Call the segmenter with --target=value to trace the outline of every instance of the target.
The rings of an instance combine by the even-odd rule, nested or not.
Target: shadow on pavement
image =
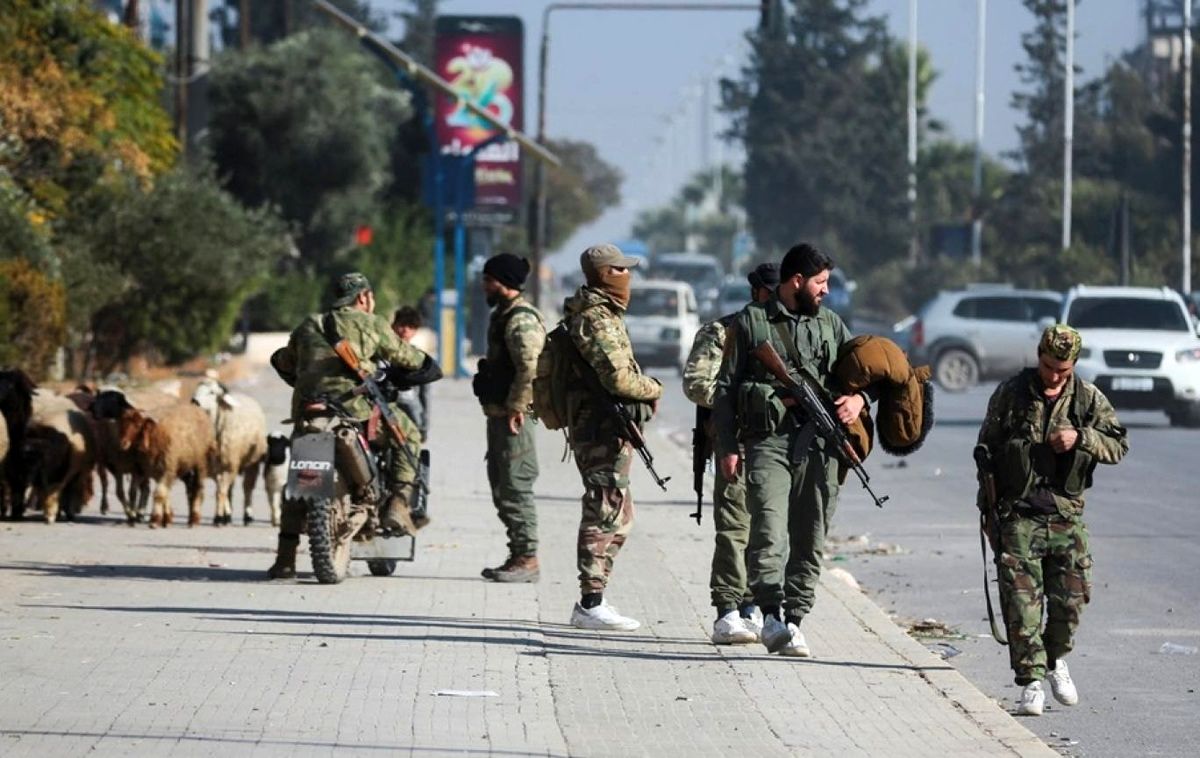
[[[275,551],[273,547],[265,546],[259,547],[198,544],[194,545],[141,543],[130,547],[158,549],[192,550],[216,553],[259,554],[268,554],[273,555]]]
[[[47,576],[55,576],[73,578],[100,578],[107,579],[118,578],[163,581],[263,582],[264,571],[200,566],[169,566],[102,564],[56,564],[27,562],[23,563],[0,563],[0,571],[16,571]]]

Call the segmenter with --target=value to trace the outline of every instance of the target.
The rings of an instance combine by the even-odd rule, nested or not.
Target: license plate
[[[1153,379],[1149,377],[1114,377],[1112,381],[1112,389],[1116,391],[1132,391],[1147,392],[1153,390]]]

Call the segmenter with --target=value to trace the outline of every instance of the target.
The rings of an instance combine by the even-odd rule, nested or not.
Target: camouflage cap
[[[1078,358],[1082,345],[1082,338],[1079,332],[1065,324],[1055,324],[1045,328],[1038,346],[1038,354],[1048,354],[1057,360],[1066,361],[1073,361]]]
[[[626,256],[616,245],[606,243],[589,247],[581,254],[581,268],[585,274],[599,272],[603,266],[613,266],[631,268],[638,266],[640,259]]]
[[[371,291],[372,288],[366,276],[358,272],[352,272],[341,275],[337,280],[334,287],[334,296],[333,307],[342,307],[352,304],[361,293]]]

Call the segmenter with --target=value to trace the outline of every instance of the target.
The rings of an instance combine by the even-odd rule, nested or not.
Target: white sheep
[[[243,523],[253,523],[253,491],[257,481],[260,466],[267,455],[266,418],[259,403],[247,395],[230,392],[215,379],[205,378],[197,387],[191,400],[211,418],[217,443],[215,459],[210,462],[209,468],[217,489],[217,506],[214,525],[231,524],[233,488],[239,473],[243,475],[244,508]]]
[[[272,432],[267,438],[268,451],[264,464],[263,476],[270,510],[272,526],[279,526],[281,517],[282,492],[286,483],[288,470],[287,465],[291,439],[286,435],[279,432]]]

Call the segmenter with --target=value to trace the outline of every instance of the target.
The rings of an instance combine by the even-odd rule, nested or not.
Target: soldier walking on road
[[[618,434],[617,420],[602,409],[603,400],[588,390],[584,381],[568,389],[569,441],[585,487],[577,547],[581,598],[572,611],[571,623],[578,628],[629,631],[640,628],[639,621],[622,616],[603,599],[615,558],[631,532],[635,508],[628,488],[633,451],[630,441]],[[586,283],[564,302],[564,320],[570,338],[582,361],[581,371],[594,371],[602,388],[625,406],[640,425],[653,417],[663,388],[657,380],[643,374],[637,364],[623,317],[631,296],[631,269],[639,264],[636,258],[627,257],[613,244],[589,247],[580,258]]]
[[[759,641],[762,625],[762,616],[747,588],[746,551],[749,539],[750,517],[746,504],[745,480],[739,469],[732,479],[727,479],[718,465],[716,470],[713,497],[713,518],[716,531],[710,578],[711,598],[717,615],[711,637],[714,644],[745,644]],[[683,371],[683,390],[688,399],[699,406],[711,410],[728,327],[738,315],[734,312],[706,324],[697,333]],[[750,302],[765,303],[779,285],[779,270],[775,263],[763,263],[747,276],[750,287]],[[715,450],[715,433],[710,415],[705,429],[709,450]]]
[[[505,253],[490,258],[483,267],[482,286],[488,305],[492,307],[487,336],[487,355],[481,360],[473,385],[486,417],[487,451],[487,472],[494,505],[508,535],[508,558],[501,566],[485,568],[481,575],[498,582],[535,582],[539,579],[537,519],[533,488],[538,472],[534,431],[526,416],[532,397],[532,385],[538,358],[545,341],[545,328],[541,314],[521,295],[531,266],[526,259]]]
[[[360,273],[348,273],[337,279],[332,310],[308,316],[292,333],[287,345],[271,355],[271,364],[282,379],[293,388],[292,418],[299,433],[305,403],[323,396],[337,397],[355,388],[360,382],[334,351],[330,337],[346,339],[368,372],[374,372],[380,360],[386,360],[395,369],[415,372],[432,364],[430,357],[397,337],[386,320],[374,314],[375,298],[368,279]],[[402,443],[387,433],[380,434],[372,443],[382,447],[405,446],[408,454],[399,454],[390,484],[391,495],[380,514],[380,520],[385,528],[412,534],[428,521],[424,518],[415,524],[410,510],[416,496],[417,468],[421,439],[417,426],[407,414],[401,412],[396,415],[407,441]],[[276,560],[267,572],[272,579],[295,577],[296,554],[305,513],[285,502],[282,512]],[[367,400],[359,395],[342,403],[348,411],[365,422],[372,410]],[[326,323],[333,328],[334,335],[327,335]]]
[[[725,344],[725,355],[717,380],[713,409],[718,463],[724,478],[735,479],[744,455],[750,528],[748,572],[749,586],[764,617],[761,639],[769,652],[806,658],[811,653],[799,626],[813,605],[825,539],[833,517],[839,488],[837,453],[783,402],[776,380],[750,352],[762,342],[769,340],[792,372],[805,372],[827,392],[833,389],[831,370],[841,345],[850,339],[850,332],[837,314],[821,306],[834,262],[809,244],[791,247],[781,262],[779,289],[764,303],[749,304],[734,320]],[[867,399],[858,394],[836,397],[836,416],[845,425],[858,417]]]
[[[1078,331],[1061,324],[1046,328],[1037,347],[1038,364],[1001,383],[992,395],[978,439],[993,459],[998,524],[988,530],[997,536],[993,547],[999,555],[999,587],[1016,684],[1024,686],[1017,712],[1026,715],[1042,715],[1045,695],[1040,680],[1048,679],[1054,697],[1063,705],[1075,705],[1079,698],[1064,658],[1073,648],[1073,639],[1083,607],[1089,600],[1091,559],[1087,530],[1083,520],[1084,492],[1091,484],[1095,465],[1119,463],[1130,445],[1108,399],[1093,385],[1073,373],[1083,343]],[[985,508],[987,496],[982,487],[978,502]]]

